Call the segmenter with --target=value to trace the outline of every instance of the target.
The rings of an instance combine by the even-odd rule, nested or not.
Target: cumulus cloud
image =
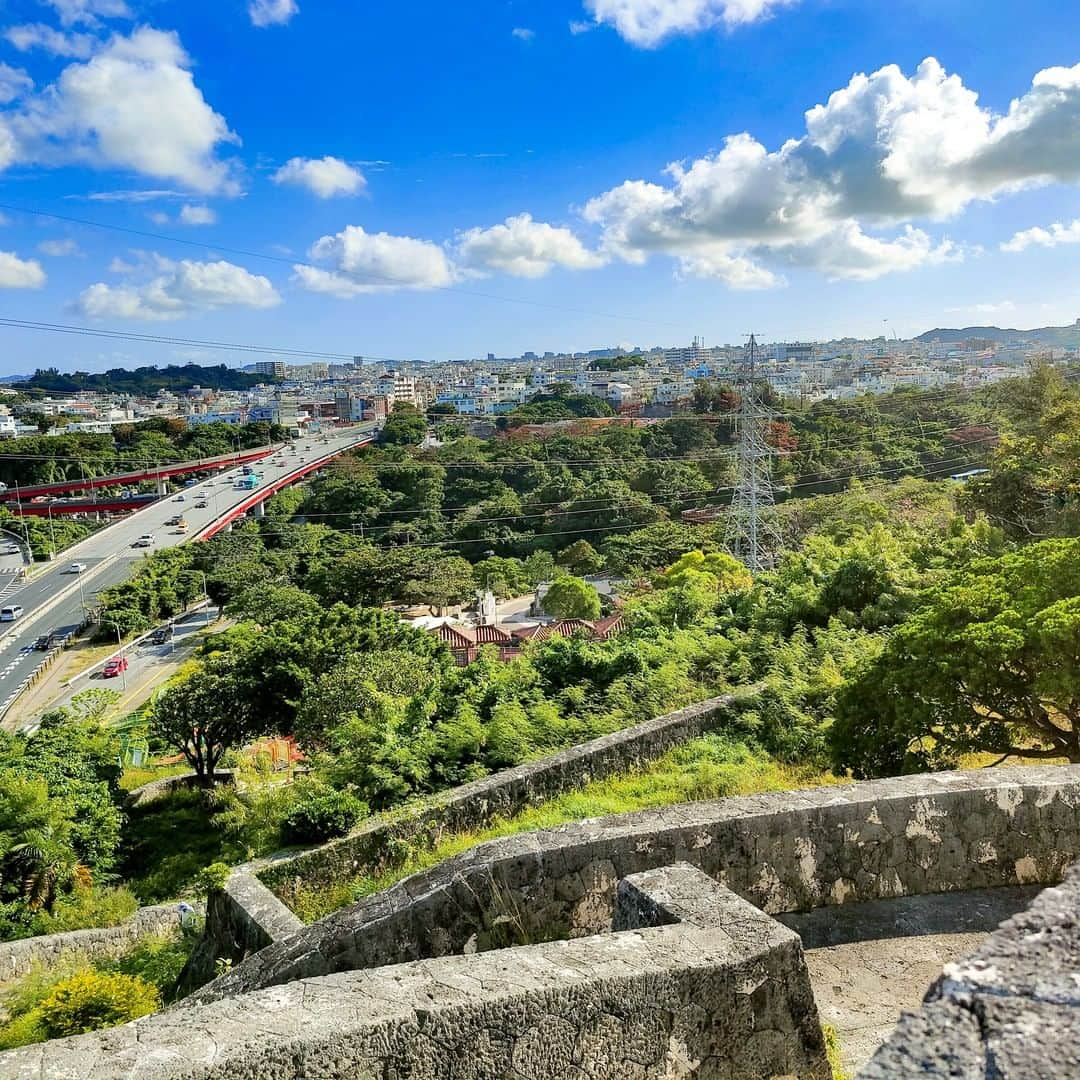
[[[272,179],[275,184],[290,184],[304,187],[318,197],[324,199],[336,196],[360,194],[366,186],[366,179],[360,171],[339,158],[326,156],[320,159],[292,158],[274,173]]]
[[[653,48],[675,35],[696,33],[723,25],[732,28],[764,19],[778,9],[796,4],[799,0],[585,0],[585,6],[595,23],[611,25],[626,41],[639,47]],[[579,33],[588,24],[571,23],[572,32]]]
[[[1049,228],[1035,227],[1018,232],[1008,241],[1000,245],[1003,251],[1014,253],[1021,252],[1032,246],[1055,247],[1064,244],[1080,243],[1080,218],[1068,224],[1060,223],[1051,224]]]
[[[80,24],[96,25],[103,18],[130,18],[132,14],[125,0],[45,0],[57,13],[62,24],[66,26]]]
[[[216,157],[219,145],[238,141],[222,117],[211,108],[194,82],[190,60],[176,35],[142,26],[129,36],[115,35],[85,63],[73,63],[63,70],[56,83],[14,109],[0,114],[0,169],[16,162],[56,165],[74,162],[100,167],[128,169],[150,177],[175,181],[199,192],[235,193],[238,189],[228,164]]]
[[[38,245],[38,250],[47,256],[56,257],[63,257],[82,254],[78,245],[72,238],[45,240]]]
[[[467,266],[479,270],[493,269],[521,277],[541,277],[557,266],[573,269],[589,269],[603,265],[606,259],[591,251],[567,228],[534,221],[530,214],[524,213],[486,229],[474,228],[459,234],[457,245],[459,259]]]
[[[930,58],[910,78],[894,65],[853,77],[847,86],[807,112],[805,132],[772,152],[746,132],[727,137],[718,153],[668,166],[664,183],[630,180],[586,203],[582,215],[602,229],[602,250],[638,264],[656,252],[675,256],[683,273],[716,277],[735,287],[762,287],[779,281],[774,272],[786,266],[816,268],[831,277],[862,280],[964,257],[963,250],[912,225],[917,221],[948,219],[972,203],[1032,185],[1080,180],[1080,68],[1043,70],[1003,116],[980,106],[976,94]]]
[[[300,10],[295,0],[251,0],[248,6],[248,13],[253,24],[258,27],[264,27],[287,24]]]
[[[184,205],[179,212],[179,222],[184,225],[197,226],[211,225],[217,223],[217,215],[214,210],[204,205]]]
[[[24,70],[15,68],[0,62],[0,104],[7,104],[23,96],[33,88],[33,81]]]
[[[38,261],[33,259],[25,260],[19,258],[15,253],[0,251],[0,288],[23,289],[34,289],[42,287],[47,280],[45,272]]]
[[[326,267],[298,265],[294,267],[297,281],[308,290],[346,298],[366,293],[404,289],[431,289],[449,285],[454,279],[454,270],[443,249],[430,241],[385,233],[369,234],[360,226],[350,225],[337,234],[322,237],[309,250],[309,259]]]
[[[91,56],[99,44],[98,39],[89,34],[79,33],[65,33],[41,23],[14,26],[5,31],[4,36],[11,45],[20,51],[24,52],[39,48],[55,56],[85,59]]]
[[[253,274],[241,267],[223,260],[202,262],[190,260],[176,262],[158,257],[154,259],[155,273],[150,280],[140,284],[111,285],[101,282],[92,285],[80,294],[77,306],[82,314],[94,319],[114,318],[143,321],[169,321],[225,307],[238,306],[261,310],[277,306],[282,300],[271,282],[265,277]]]
[[[511,32],[512,36],[523,41],[531,41],[535,36],[535,31],[529,28],[521,27],[514,27]]]

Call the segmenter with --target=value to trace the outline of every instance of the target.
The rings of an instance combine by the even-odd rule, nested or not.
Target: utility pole
[[[756,338],[752,334],[736,375],[736,387],[740,396],[740,409],[736,419],[739,434],[737,479],[728,515],[725,544],[730,553],[755,574],[774,568],[781,548],[781,537],[775,511],[775,499],[771,476],[771,460],[774,453],[767,440],[771,413],[765,404],[756,373]]]

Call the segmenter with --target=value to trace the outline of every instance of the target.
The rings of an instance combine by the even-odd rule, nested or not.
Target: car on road
[[[181,493],[176,496],[173,501],[176,502],[186,502],[186,496]]]
[[[107,661],[102,671],[102,678],[113,678],[120,675],[128,669],[129,662],[126,656],[115,656]]]
[[[196,509],[203,509],[208,508],[209,504],[205,498],[200,499],[194,504]]]
[[[21,550],[16,544],[8,544],[3,550],[4,555],[21,555]]]
[[[50,651],[53,646],[53,634],[45,634],[38,637],[34,642],[32,648],[36,651]]]
[[[155,536],[152,534],[144,534],[139,536],[132,546],[141,548],[146,547],[152,547],[155,543]]]
[[[18,605],[0,608],[0,622],[13,622],[19,619],[24,614],[24,608]]]
[[[49,648],[66,645],[74,636],[74,631],[69,630],[53,630],[49,636]]]
[[[159,646],[171,642],[174,636],[174,628],[171,623],[170,625],[156,629],[152,634],[149,640],[151,645]]]
[[[85,572],[87,568],[87,564],[80,562],[73,562],[69,567],[67,572],[71,574],[81,574]]]

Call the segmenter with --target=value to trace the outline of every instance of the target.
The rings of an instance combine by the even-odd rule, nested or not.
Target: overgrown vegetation
[[[0,1051],[124,1023],[155,1011],[169,1002],[194,941],[192,937],[164,935],[146,938],[115,960],[86,961],[75,956],[46,968],[40,965],[5,989],[1,997],[6,1020],[0,1028]]]
[[[283,892],[284,900],[308,923],[364,896],[382,891],[406,877],[419,872],[486,841],[513,834],[547,828],[573,821],[700,800],[837,783],[832,774],[809,765],[783,764],[749,742],[739,740],[737,730],[731,734],[705,736],[674,749],[648,767],[617,777],[591,783],[582,789],[555,798],[508,818],[497,818],[486,828],[449,835],[433,846],[423,841],[395,846],[385,863],[348,880],[310,886],[292,885]]]

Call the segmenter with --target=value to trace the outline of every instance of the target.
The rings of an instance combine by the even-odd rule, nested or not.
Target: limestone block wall
[[[142,938],[179,929],[179,917],[175,904],[140,908],[132,918],[115,927],[82,930],[29,938],[0,944],[0,985],[23,976],[36,964],[51,965],[62,959],[74,956],[82,956],[88,959],[116,958]]]
[[[261,880],[275,890],[295,880],[309,885],[353,876],[364,870],[376,870],[385,862],[388,850],[395,841],[410,841],[426,834],[434,843],[442,833],[473,829],[488,824],[496,816],[508,816],[595,780],[624,773],[654,760],[676,746],[716,729],[731,715],[736,698],[730,695],[711,699],[523,765],[488,776],[436,796],[418,808],[396,816],[377,819],[341,839],[289,858],[252,865]]]
[[[768,913],[793,912],[832,904],[1013,884],[1053,884],[1080,855],[1080,766],[1000,769],[922,775],[836,787],[729,799],[617,816],[499,840],[480,846],[272,944],[196,993],[194,1000],[207,1001],[322,975],[517,944],[596,934],[611,925],[619,879],[684,861]]]
[[[374,970],[320,977],[201,1006],[186,1006],[115,1029],[0,1054],[0,1076],[18,1078],[187,1080],[408,1077],[412,1080],[567,1080],[667,1080],[692,1076],[705,1080],[829,1080],[823,1041],[798,936],[690,867],[675,867],[624,883],[640,902],[634,910],[662,913],[666,925],[469,956],[446,957]]]
[[[904,1015],[893,1034],[860,1073],[860,1080],[887,1080],[907,1076],[961,1080],[983,1080],[987,1077],[1080,1077],[1080,866],[1074,866],[1061,886],[1044,890],[1026,911],[1003,923],[972,955],[948,966],[929,992],[921,1012]]]

